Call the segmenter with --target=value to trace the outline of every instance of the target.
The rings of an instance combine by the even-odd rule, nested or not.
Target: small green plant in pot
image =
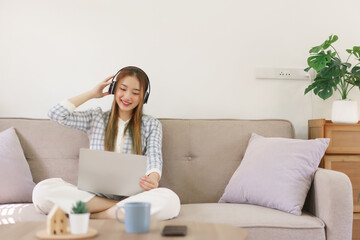
[[[355,46],[351,49],[346,50],[348,54],[346,61],[343,62],[338,52],[333,45],[338,39],[338,35],[331,35],[328,40],[327,40],[320,45],[311,48],[309,52],[311,56],[307,60],[308,66],[304,71],[308,71],[313,68],[316,73],[314,80],[305,90],[305,94],[312,91],[322,99],[325,100],[333,95],[334,91],[340,93],[342,101],[333,101],[332,118],[333,122],[344,123],[354,123],[358,122],[358,107],[356,102],[349,101],[348,96],[349,92],[355,87],[360,87],[360,46]],[[353,67],[349,61],[354,59],[355,63]],[[348,116],[343,111],[350,113]]]
[[[71,213],[69,214],[70,224],[71,233],[74,234],[86,234],[88,231],[88,226],[89,222],[90,214],[85,202],[79,201],[77,201],[73,207]]]
[[[77,201],[75,205],[72,208],[72,213],[75,214],[89,213],[89,211],[87,207],[85,202],[79,201]]]

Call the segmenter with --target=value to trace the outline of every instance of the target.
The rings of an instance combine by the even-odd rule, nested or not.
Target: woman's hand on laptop
[[[158,173],[154,172],[153,172],[148,175],[141,178],[140,178],[139,182],[139,186],[144,190],[146,191],[157,188],[159,185],[158,180],[159,182],[160,175]]]

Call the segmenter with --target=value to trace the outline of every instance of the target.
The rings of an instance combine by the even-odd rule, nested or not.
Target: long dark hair
[[[134,154],[142,155],[142,149],[141,128],[143,112],[144,96],[149,84],[149,81],[144,71],[136,67],[130,66],[122,69],[120,73],[117,75],[116,80],[117,84],[122,79],[127,76],[132,76],[136,77],[139,81],[140,85],[140,101],[137,107],[136,106],[133,110],[132,116],[124,131],[124,136],[128,129],[129,133],[132,142],[133,155]],[[118,130],[118,126],[119,108],[117,104],[115,97],[112,106],[112,110],[111,110],[107,126],[105,132],[104,146],[106,151],[114,151],[115,147]],[[115,87],[118,88],[119,84]]]

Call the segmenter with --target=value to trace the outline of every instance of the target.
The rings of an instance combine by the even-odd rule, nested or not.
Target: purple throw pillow
[[[35,185],[30,170],[29,166],[25,157],[19,140],[17,136],[14,128],[10,128],[0,133],[0,204],[20,202],[32,202],[32,192]]]
[[[302,210],[306,197],[311,185],[314,175],[323,156],[328,146],[330,139],[326,138],[320,138],[311,140],[293,139],[274,137],[263,137],[253,133],[251,137],[243,159],[241,163],[231,178],[219,202],[234,203],[247,203],[276,209],[297,215],[301,215]]]

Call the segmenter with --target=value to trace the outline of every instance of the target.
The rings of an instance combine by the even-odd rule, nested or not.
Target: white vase
[[[346,123],[351,124],[358,123],[359,120],[358,105],[357,101],[347,100],[337,100],[333,102],[332,107],[332,117],[331,119],[333,123]]]
[[[90,213],[75,214],[71,213],[69,215],[70,225],[70,229],[72,234],[86,234],[88,231],[88,227],[89,223]]]

